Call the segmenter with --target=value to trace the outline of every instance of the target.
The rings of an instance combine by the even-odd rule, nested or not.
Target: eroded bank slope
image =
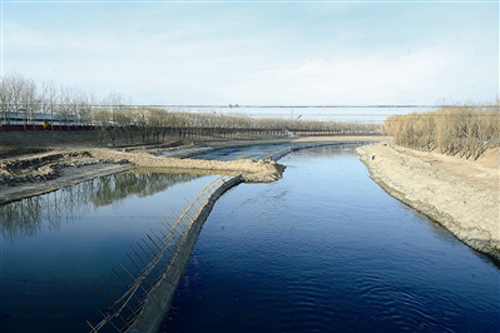
[[[273,161],[258,161],[246,160],[224,161],[214,161],[191,159],[170,158],[152,155],[147,152],[123,152],[111,149],[90,149],[86,150],[64,150],[56,152],[47,152],[8,159],[0,159],[0,204],[6,203],[28,197],[50,192],[66,186],[70,186],[87,180],[136,168],[149,168],[162,169],[166,172],[174,172],[174,170],[181,170],[195,173],[229,175],[241,175],[245,182],[271,182],[281,178],[285,167]]]
[[[435,153],[424,153],[392,145],[386,142],[368,145],[356,149],[358,154],[369,169],[372,179],[385,189],[388,193],[438,222],[466,244],[475,249],[487,254],[500,263],[500,194],[498,158],[498,149],[494,151],[489,151],[483,159],[475,162],[464,160]]]
[[[172,168],[196,170],[207,170],[217,172],[223,174],[242,174],[246,182],[271,182],[280,179],[285,168],[273,161],[234,160],[226,161],[192,159],[185,159],[161,157],[152,155],[146,152],[142,153],[134,153],[120,152],[113,150],[99,149],[101,150],[90,150],[92,155],[101,159],[110,160],[116,163],[122,163],[125,161],[139,167],[155,167]]]

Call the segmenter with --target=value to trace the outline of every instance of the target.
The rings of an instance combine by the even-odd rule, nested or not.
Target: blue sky
[[[14,71],[41,82],[50,80],[104,96],[112,89],[130,98],[136,103],[171,104],[273,104],[277,105],[310,104],[434,104],[439,101],[474,102],[492,101],[499,93],[499,5],[495,1],[469,2],[342,2],[281,3],[273,2],[216,2],[176,3],[167,1],[144,3],[135,2],[77,1],[2,1],[2,69],[4,74]]]

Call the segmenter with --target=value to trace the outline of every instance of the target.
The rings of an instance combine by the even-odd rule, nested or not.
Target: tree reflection
[[[130,196],[146,197],[165,190],[175,184],[188,182],[203,176],[190,173],[160,172],[147,172],[139,171],[108,176],[99,178],[47,194],[25,199],[0,206],[0,231],[3,238],[13,240],[17,237],[31,237],[41,232],[44,227],[50,230],[58,230],[63,222],[67,222],[79,218],[84,212],[93,207],[95,208],[119,203]]]
[[[309,149],[302,149],[295,152],[295,154],[300,155],[304,155],[313,157],[316,156],[321,158],[326,157],[355,154],[355,149],[362,145],[359,143],[347,143],[345,144],[330,144],[313,147]]]
[[[123,173],[125,174],[114,175],[94,184],[92,194],[90,201],[97,207],[104,206],[119,202],[132,195],[136,195],[139,197],[146,197],[164,190],[176,184],[190,181],[200,177],[199,175],[184,173],[167,173]]]

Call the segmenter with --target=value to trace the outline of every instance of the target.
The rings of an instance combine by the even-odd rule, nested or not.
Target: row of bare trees
[[[37,85],[33,79],[26,78],[17,73],[9,73],[0,77],[0,102],[1,124],[6,125],[15,124],[32,125],[43,122],[57,123],[63,125],[88,125],[92,123],[91,112],[94,105],[114,105],[125,104],[125,98],[121,95],[113,91],[103,98],[99,98],[93,93],[89,94],[79,89],[65,86],[57,87],[53,81],[44,82],[42,85]]]
[[[114,145],[116,137],[126,138],[129,143],[134,143],[135,137],[139,136],[145,142],[164,140],[167,135],[175,134],[181,137],[192,135],[244,135],[248,136],[271,135],[288,135],[297,133],[304,135],[351,134],[377,134],[380,126],[375,124],[344,123],[340,122],[275,118],[256,118],[221,114],[172,111],[159,107],[130,105],[133,104],[120,94],[111,91],[108,96],[100,98],[77,89],[62,86],[58,88],[52,81],[44,83],[39,87],[32,79],[28,79],[16,73],[11,73],[0,77],[0,108],[2,125],[20,124],[29,125],[53,124],[62,125],[89,125],[97,129],[101,143],[109,140]]]
[[[116,105],[108,108],[93,108],[91,114],[94,121],[102,133],[102,138],[106,135],[114,142],[117,136],[126,137],[130,143],[134,143],[134,136],[141,135],[144,142],[164,140],[165,136],[174,134],[180,137],[193,136],[215,136],[222,135],[236,137],[275,136],[286,136],[295,134],[302,135],[330,135],[335,134],[370,135],[379,134],[380,124],[346,123],[342,122],[288,119],[276,118],[256,118],[218,114],[186,112],[172,112],[159,107]]]
[[[11,114],[22,112],[26,114],[32,113],[39,108],[39,96],[36,85],[33,80],[25,78],[15,73],[14,73],[1,77],[0,84],[0,110],[2,113],[2,119],[6,119],[11,118]]]
[[[457,155],[467,159],[476,159],[484,153],[488,148],[497,147],[500,142],[500,99],[493,103],[479,106],[465,105],[441,109],[436,111],[423,113],[411,113],[407,115],[398,115],[389,117],[382,126],[382,131],[394,138],[397,144],[419,150],[430,151],[438,148],[441,153],[453,156]]]

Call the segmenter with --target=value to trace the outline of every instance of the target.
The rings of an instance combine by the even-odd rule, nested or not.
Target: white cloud
[[[174,17],[158,10],[151,18],[145,10],[136,14],[133,20],[119,12],[111,25],[101,18],[97,24],[87,26],[82,23],[76,30],[57,29],[57,21],[48,28],[38,30],[29,24],[13,20],[4,24],[4,69],[8,71],[13,69],[38,80],[52,79],[57,82],[104,94],[113,89],[133,98],[138,103],[291,104],[389,104],[432,103],[441,98],[489,100],[498,92],[498,34],[484,29],[492,26],[481,22],[478,29],[456,28],[456,38],[450,38],[450,28],[427,35],[405,26],[405,34],[412,33],[409,40],[385,22],[380,22],[381,28],[373,24],[376,20],[371,16],[369,28],[362,26],[363,19],[356,18],[353,25],[344,17],[339,25],[328,17],[339,12],[346,16],[357,7],[349,5],[349,12],[338,6],[319,16],[316,5],[305,20],[298,12],[272,20],[277,12],[253,11],[249,13],[232,6],[230,11],[212,11],[213,16],[196,13],[191,16]],[[492,40],[497,42],[496,48],[491,45]]]

